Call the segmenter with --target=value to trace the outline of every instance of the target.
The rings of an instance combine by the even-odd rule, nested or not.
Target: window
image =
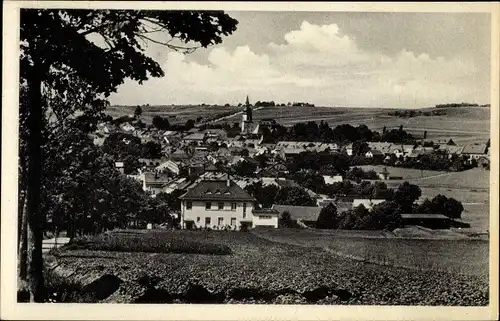
[[[219,217],[218,220],[218,225],[221,226],[223,225],[223,217]]]
[[[236,210],[237,206],[237,203],[231,203],[231,210]]]
[[[199,223],[200,221],[200,217],[197,217],[196,222]]]
[[[231,226],[236,226],[236,218],[231,218]]]
[[[263,215],[258,217],[260,218],[258,219],[271,219],[272,217],[268,215]]]
[[[211,223],[211,218],[209,217],[205,217],[205,226],[209,226]]]
[[[247,217],[246,216],[246,203],[243,203],[243,218]]]
[[[224,203],[223,202],[219,202],[218,204],[218,208],[219,210],[223,210],[224,208]]]
[[[188,210],[192,209],[192,201],[187,201],[186,204],[186,209]]]
[[[206,202],[206,208],[205,206],[206,210],[210,210],[211,208],[211,202]]]

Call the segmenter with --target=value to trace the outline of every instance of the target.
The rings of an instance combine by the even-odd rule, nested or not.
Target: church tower
[[[251,105],[250,105],[248,96],[247,94],[245,105],[246,107],[245,112],[242,113],[242,119],[241,128],[241,132],[245,134],[249,132],[251,128],[250,127],[252,126],[248,126],[253,122],[252,119],[252,112]]]
[[[252,111],[249,101],[248,95],[247,94],[246,101],[246,110],[247,122],[251,123],[252,121]]]

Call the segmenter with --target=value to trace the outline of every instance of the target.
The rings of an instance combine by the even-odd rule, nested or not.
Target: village
[[[152,197],[162,193],[174,195],[179,198],[181,206],[169,213],[182,229],[202,228],[238,230],[264,226],[278,228],[284,215],[298,227],[315,227],[322,208],[333,203],[338,211],[354,209],[360,205],[370,211],[376,205],[385,202],[385,198],[375,195],[347,195],[343,193],[322,193],[322,189],[302,185],[295,180],[290,170],[290,163],[307,155],[320,155],[324,161],[334,163],[339,154],[352,164],[371,164],[422,168],[425,158],[431,156],[449,161],[450,166],[446,169],[457,171],[475,167],[489,168],[489,142],[481,142],[459,146],[451,140],[432,141],[420,139],[409,145],[406,132],[401,143],[375,141],[367,141],[342,144],[323,140],[298,141],[265,139],[281,127],[275,119],[252,120],[253,109],[247,97],[243,112],[234,112],[241,115],[241,121],[225,127],[215,123],[194,124],[189,130],[163,130],[151,125],[145,126],[140,120],[140,106],[134,115],[130,115],[121,123],[110,121],[99,123],[95,132],[91,134],[95,144],[102,146],[107,138],[114,135],[121,138],[123,145],[132,144],[132,137],[141,144],[153,147],[152,157],[139,157],[132,161],[116,158],[115,166],[123,174],[140,182],[144,191]],[[271,185],[278,187],[294,186],[305,192],[314,202],[305,205],[288,201],[284,204],[260,204],[256,198],[248,192],[248,187],[258,183],[261,188]],[[381,171],[364,172],[356,167],[353,172],[352,165],[350,170],[317,171],[327,187],[347,181],[388,182],[402,178],[392,175],[385,166]],[[444,213],[403,213],[404,224],[415,224],[432,227],[467,226],[467,223],[452,220]],[[152,228],[161,224],[148,223],[146,228]],[[224,115],[220,120],[227,119],[228,115]]]

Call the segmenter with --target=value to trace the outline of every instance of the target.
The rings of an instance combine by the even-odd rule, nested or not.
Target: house
[[[359,207],[357,206],[363,205],[366,209],[371,210],[373,209],[373,206],[380,204],[386,201],[385,199],[354,199],[352,203],[352,207],[353,209]]]
[[[115,168],[119,170],[121,174],[122,173],[123,175],[124,171],[124,162],[115,162]]]
[[[384,169],[382,171],[378,172],[377,173],[378,178],[382,180],[388,180],[390,178],[390,174],[385,166]]]
[[[290,213],[291,220],[298,224],[302,226],[314,227],[315,225],[322,207],[314,206],[302,206],[280,205],[273,205],[273,209],[279,213],[279,218],[281,218],[284,212]]]
[[[383,158],[384,155],[380,150],[374,149],[371,150],[365,153],[365,157],[368,158]]]
[[[145,168],[146,170],[150,170],[160,165],[165,161],[160,158],[139,158],[139,163],[142,164],[143,168]]]
[[[391,153],[395,155],[397,157],[403,157],[406,155],[411,154],[414,149],[414,145],[410,145],[408,144],[404,145],[400,145],[394,144],[395,145],[391,145],[389,154]]]
[[[392,153],[393,144],[392,143],[384,142],[367,142],[368,145],[371,150],[376,150],[380,151],[383,155],[390,154]]]
[[[227,139],[227,133],[225,130],[221,129],[207,129],[202,132],[203,133],[206,135],[207,141],[213,139],[217,141],[218,140],[223,140]]]
[[[156,173],[158,172],[152,173],[147,172],[142,174],[142,178],[143,188],[144,191],[150,192],[152,197],[156,197],[157,194],[164,191],[164,188],[167,184],[169,182],[170,178],[167,174],[161,173]]]
[[[463,148],[463,146],[453,145],[449,145],[445,144],[443,145],[439,145],[438,151],[443,151],[450,155],[450,156],[453,155],[459,154],[462,152]]]
[[[185,229],[199,228],[203,227],[210,228],[224,228],[239,229],[243,226],[250,228],[254,226],[253,205],[256,200],[228,177],[226,179],[210,180],[202,180],[195,185],[188,189],[186,193],[179,197],[181,201],[181,227]]]
[[[323,177],[325,184],[332,184],[336,182],[341,182],[343,181],[343,177],[340,175],[331,176],[327,175],[323,175]]]
[[[487,152],[487,144],[485,143],[474,143],[476,144],[471,144],[465,145],[462,151],[461,150],[461,155],[468,157],[469,161],[472,161],[473,159],[477,160],[481,157],[482,157],[486,156]]]
[[[262,209],[254,209],[252,210],[253,218],[253,226],[254,228],[263,227],[269,227],[276,228],[278,227],[279,213],[276,209],[270,208],[264,208]]]
[[[351,143],[349,144],[344,147],[347,155],[350,156],[354,155],[353,154],[353,144]]]
[[[188,144],[193,143],[199,145],[205,142],[206,138],[206,134],[205,133],[201,133],[197,132],[196,133],[192,133],[186,136],[182,139],[183,142]]]
[[[162,192],[169,194],[177,190],[182,190],[180,191],[186,190],[194,183],[186,178],[179,178],[169,182],[163,187]]]
[[[127,132],[131,132],[135,131],[135,127],[130,124],[127,122],[120,124],[120,129],[123,131]]]

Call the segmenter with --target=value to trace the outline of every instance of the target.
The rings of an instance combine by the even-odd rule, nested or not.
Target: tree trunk
[[[28,161],[26,207],[26,214],[28,231],[27,236],[27,255],[28,271],[27,278],[30,295],[30,302],[43,302],[44,296],[43,264],[42,251],[42,234],[41,225],[42,221],[40,200],[41,198],[42,156],[42,137],[44,125],[41,86],[41,70],[34,65],[31,75],[28,79],[29,100],[29,112],[27,120],[28,137],[27,148],[29,157]]]
[[[20,280],[26,280],[27,274],[27,201],[26,197],[23,197],[21,208],[19,210],[21,213],[21,218],[18,223],[20,227],[19,229],[18,260],[18,275]]]

